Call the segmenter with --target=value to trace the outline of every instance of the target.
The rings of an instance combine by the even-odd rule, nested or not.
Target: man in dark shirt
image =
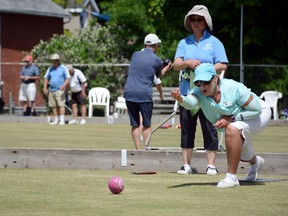
[[[140,151],[140,143],[141,129],[139,128],[140,124],[140,112],[143,118],[143,134],[144,142],[145,144],[151,129],[151,122],[153,106],[153,85],[154,75],[160,78],[165,75],[167,71],[171,68],[171,64],[169,64],[163,68],[161,59],[157,57],[156,53],[159,48],[161,41],[156,34],[148,34],[145,38],[144,42],[145,48],[141,51],[137,51],[133,53],[129,69],[128,76],[124,90],[124,95],[126,102],[127,108],[129,113],[131,129],[131,133],[136,149]]]

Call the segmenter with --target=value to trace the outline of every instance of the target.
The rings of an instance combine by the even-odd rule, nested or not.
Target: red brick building
[[[18,106],[18,93],[21,81],[19,76],[22,66],[21,64],[26,52],[30,52],[34,46],[38,44],[42,40],[47,40],[53,36],[53,34],[63,34],[63,22],[66,22],[70,20],[70,14],[68,13],[62,8],[50,0],[0,0],[0,97],[5,103],[5,107],[9,107],[9,94],[12,94],[16,106]],[[41,94],[38,90],[36,98],[36,107],[45,105]],[[41,72],[43,76],[44,71]]]

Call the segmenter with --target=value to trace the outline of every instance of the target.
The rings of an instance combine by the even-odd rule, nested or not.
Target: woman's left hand
[[[232,121],[232,120],[230,116],[225,116],[223,117],[217,121],[214,125],[216,128],[226,128]]]

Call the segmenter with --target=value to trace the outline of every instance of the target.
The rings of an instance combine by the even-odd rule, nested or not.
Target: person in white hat
[[[210,63],[204,63],[195,68],[195,78],[192,80],[195,86],[189,93],[188,96],[183,96],[178,89],[172,91],[171,96],[178,101],[180,105],[190,110],[197,106],[200,106],[208,120],[220,131],[225,131],[225,142],[228,167],[226,177],[217,184],[217,188],[232,188],[240,185],[236,174],[240,160],[251,164],[246,179],[248,181],[256,181],[258,173],[265,161],[262,157],[256,155],[253,150],[252,139],[258,134],[266,128],[271,118],[271,111],[269,105],[259,98],[256,94],[252,92],[244,85],[231,79],[221,79],[216,74],[215,65]]]
[[[88,95],[87,83],[87,79],[81,70],[75,68],[71,65],[66,65],[71,77],[70,80],[70,89],[72,93],[71,98],[72,110],[74,119],[70,120],[68,124],[76,124],[80,123],[82,125],[86,124],[86,99]],[[78,105],[80,106],[82,118],[80,122],[78,122]]]
[[[171,69],[171,63],[164,67],[160,58],[156,54],[157,51],[161,42],[157,35],[153,34],[148,34],[144,40],[144,50],[134,52],[131,61],[126,82],[124,89],[124,96],[130,119],[131,131],[132,138],[135,146],[136,150],[140,150],[141,139],[140,112],[143,119],[143,138],[145,144],[151,129],[151,122],[153,106],[153,85],[154,75],[160,78],[165,75],[167,71]]]
[[[55,125],[64,125],[65,123],[65,112],[66,92],[66,88],[69,83],[70,75],[67,68],[60,63],[60,56],[56,53],[51,56],[52,64],[52,66],[48,68],[44,78],[43,90],[44,94],[48,94],[49,92],[48,99],[48,103],[49,107],[52,107],[52,109],[54,116],[54,121],[50,124]],[[49,83],[49,91],[48,88],[48,81]]]
[[[213,28],[212,19],[207,8],[202,5],[196,5],[187,13],[184,19],[184,26],[187,31],[192,34],[180,41],[178,45],[174,59],[174,71],[180,71],[180,93],[185,96],[194,85],[189,80],[193,80],[195,68],[203,63],[209,63],[213,64],[217,73],[227,69],[228,60],[223,45],[217,38],[210,34]],[[177,173],[180,174],[191,174],[192,170],[190,166],[194,144],[197,121],[198,117],[199,117],[201,125],[204,142],[204,147],[207,153],[208,163],[206,170],[206,174],[211,175],[216,175],[218,172],[215,165],[216,155],[218,148],[218,137],[217,132],[212,124],[206,118],[201,109],[191,111],[180,107],[181,139],[181,143],[183,159],[183,165]]]

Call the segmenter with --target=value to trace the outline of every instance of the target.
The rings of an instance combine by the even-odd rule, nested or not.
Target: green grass
[[[84,126],[80,125],[66,125],[62,127],[58,126],[52,126],[47,124],[27,123],[0,123],[0,147],[7,147],[12,148],[16,147],[21,148],[56,148],[79,149],[134,149],[134,145],[130,133],[130,126],[126,124],[88,124]],[[269,127],[254,139],[254,147],[256,152],[288,153],[288,127]],[[152,135],[151,146],[168,147],[178,147],[180,142],[180,130],[173,127],[168,129],[159,129]],[[195,142],[197,147],[203,147],[203,140],[200,126],[198,127]]]
[[[2,169],[0,172],[0,183],[1,187],[0,194],[0,211],[2,216],[28,216],[33,215],[46,216],[55,215],[60,216],[117,215],[121,216],[128,215],[133,215],[142,216],[146,215],[169,216],[185,215],[194,216],[208,215],[215,216],[219,215],[223,216],[234,215],[242,216],[253,215],[257,216],[284,215],[288,213],[288,202],[287,198],[288,190],[288,181],[271,182],[263,184],[247,184],[237,188],[231,189],[219,189],[215,186],[220,179],[224,176],[223,174],[216,176],[196,175],[182,176],[172,173],[158,173],[155,175],[133,175],[125,171],[104,171],[62,170],[18,170]],[[125,190],[119,195],[112,195],[107,186],[109,178],[115,175],[121,176],[125,182]],[[287,176],[272,176],[266,175],[267,178],[287,178]]]
[[[0,216],[29,216],[33,215],[46,216],[75,216],[116,215],[122,216],[131,215],[144,216],[148,215],[165,216],[175,216],[179,215],[200,216],[253,215],[257,216],[284,215],[288,213],[288,181],[273,182],[262,184],[242,184],[239,188],[221,190],[215,187],[218,181],[223,178],[224,173],[214,177],[199,174],[186,176],[180,176],[174,173],[166,173],[162,172],[155,175],[133,175],[128,171],[102,171],[80,170],[41,170],[19,169],[0,169]],[[56,148],[79,149],[134,149],[130,134],[130,126],[122,124],[90,124],[84,126],[76,125],[67,125],[62,127],[45,124],[30,123],[0,123],[0,148]],[[288,135],[287,127],[268,127],[261,135],[256,137],[254,144],[256,152],[288,153]],[[152,135],[152,144],[154,146],[179,146],[180,130],[173,127],[169,129],[160,129]],[[125,190],[119,195],[112,195],[109,191],[107,186],[109,178],[115,175],[121,176],[125,182]],[[196,145],[201,147],[203,142],[200,128],[197,128]],[[288,178],[288,175],[265,175],[261,174],[261,178]],[[239,178],[244,178],[244,174],[239,174]]]

